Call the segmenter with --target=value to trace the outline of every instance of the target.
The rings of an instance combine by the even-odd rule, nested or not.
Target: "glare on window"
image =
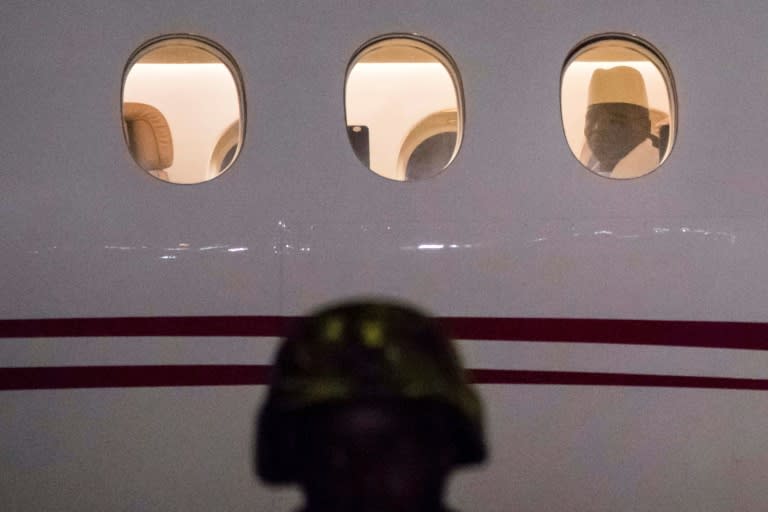
[[[363,46],[354,56],[348,67],[345,92],[345,104],[347,131],[354,152],[363,164],[374,172],[386,178],[399,181],[408,181],[429,178],[442,172],[455,158],[460,148],[464,120],[462,88],[458,70],[450,56],[436,44],[418,36],[406,34],[397,34],[377,38]]]
[[[158,178],[169,182],[188,184],[205,182],[223,173],[234,163],[241,149],[244,132],[244,96],[241,78],[233,59],[221,48],[212,42],[196,36],[178,36],[158,37],[139,48],[130,59],[124,75],[122,102],[123,129],[130,153],[141,168]]]
[[[648,43],[636,37],[622,34],[605,34],[590,38],[577,46],[565,62],[561,82],[561,105],[564,130],[569,147],[581,164],[598,175],[618,179],[635,178],[649,173],[659,167],[670,154],[676,134],[676,95],[672,73],[663,56]]]

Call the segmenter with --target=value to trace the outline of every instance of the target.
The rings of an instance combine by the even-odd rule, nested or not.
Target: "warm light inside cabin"
[[[666,159],[672,147],[676,130],[674,91],[670,72],[661,58],[654,51],[638,42],[621,39],[607,39],[588,44],[569,59],[563,70],[561,85],[561,103],[563,127],[567,142],[573,153],[584,166],[604,176],[616,178],[631,178],[641,176],[654,170]],[[589,124],[588,111],[594,105],[621,105],[633,105],[629,108],[639,125],[649,124],[648,128],[642,130],[648,136],[634,147],[621,132],[640,129],[624,124],[616,116],[611,120],[614,128],[613,133],[604,133],[600,141],[590,143],[586,132]],[[602,143],[602,153],[612,153],[604,149],[606,145],[618,146],[625,144],[630,148],[620,160],[612,167],[601,166],[593,148],[598,142]],[[638,156],[642,145],[647,147],[647,156],[644,160]]]
[[[189,47],[186,41],[175,43],[164,42],[164,47],[149,51],[132,65],[126,75],[123,94],[123,104],[135,103],[154,107],[164,116],[171,134],[173,149],[173,163],[164,169],[146,169],[161,178],[174,183],[200,183],[216,177],[231,164],[241,143],[242,130],[241,111],[241,95],[231,69],[217,56],[196,47]]]
[[[440,172],[453,160],[460,144],[463,114],[457,72],[449,69],[450,63],[438,50],[420,41],[398,38],[375,42],[371,48],[363,50],[352,63],[348,71],[345,94],[346,121],[355,133],[367,127],[369,168],[380,175],[393,180],[403,181],[431,176]],[[443,134],[449,134],[448,144],[423,144]],[[410,158],[419,154],[419,171],[417,177],[414,163]]]

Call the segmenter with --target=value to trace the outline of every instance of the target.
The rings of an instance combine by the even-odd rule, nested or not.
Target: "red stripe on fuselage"
[[[768,350],[768,323],[683,321],[532,318],[446,317],[440,319],[454,338],[483,340],[590,343]],[[0,390],[244,385],[262,385],[268,383],[269,365],[153,365],[146,366],[25,367],[17,368],[0,368]],[[299,317],[265,316],[144,317],[0,320],[0,338],[136,337],[199,336],[205,337],[252,336],[276,337],[285,335],[288,326]],[[544,371],[469,369],[472,381],[483,384],[506,384],[620,386],[759,390],[768,390],[768,380],[718,377]]]
[[[269,383],[270,365],[165,365],[161,366],[109,366],[0,368],[0,390],[28,390],[94,388],[172,387],[199,386],[264,385]],[[736,378],[608,373],[476,369],[467,371],[469,379],[476,384],[518,384],[543,385],[648,387],[749,390],[768,391],[768,380]]]
[[[768,350],[768,323],[607,319],[525,318],[460,317],[440,318],[453,338],[504,341],[561,342],[672,346],[761,350]],[[0,338],[87,337],[216,336],[220,337],[237,336],[283,336],[296,317],[272,316],[200,316],[196,317],[145,317],[0,320]]]

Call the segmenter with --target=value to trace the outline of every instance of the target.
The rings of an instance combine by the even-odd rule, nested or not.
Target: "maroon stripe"
[[[83,337],[96,337],[115,336],[128,337],[151,336],[280,336],[285,330],[285,324],[292,318],[277,316],[200,316],[198,317],[141,317],[40,319],[0,320],[0,338]]]
[[[266,365],[164,365],[162,366],[112,366],[0,368],[0,390],[66,389],[77,388],[106,388],[196,386],[246,385],[265,384],[268,380],[270,366]]]
[[[454,338],[508,341],[562,342],[676,346],[764,350],[768,350],[768,323],[594,319],[457,317],[441,318]],[[85,337],[119,336],[126,337],[153,336],[282,336],[290,322],[295,321],[298,317],[266,316],[203,316],[199,317],[143,317],[0,320],[0,338]]]
[[[768,350],[768,323],[639,320],[587,319],[537,318],[464,318],[454,317],[445,319],[453,336],[462,339],[544,341],[553,342],[594,343],[649,345]]]
[[[730,378],[694,376],[656,375],[606,373],[543,371],[502,370],[481,370],[470,370],[473,381],[478,384],[517,384],[550,385],[611,386],[716,389],[751,390],[768,391],[768,380],[760,379]]]
[[[270,367],[265,365],[171,365],[167,366],[120,366],[0,368],[0,390],[70,389],[77,388],[107,388],[192,386],[261,385],[268,383]],[[516,384],[647,387],[754,390],[768,391],[768,380],[758,379],[605,373],[474,369],[468,371],[471,380],[478,384]]]

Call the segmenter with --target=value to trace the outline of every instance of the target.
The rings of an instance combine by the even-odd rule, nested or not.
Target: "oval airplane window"
[[[136,51],[129,61],[124,75],[122,101],[122,111],[124,135],[131,154],[140,167],[157,178],[173,183],[190,184],[205,182],[216,177],[232,166],[241,150],[245,127],[243,86],[238,68],[229,54],[215,43],[196,36],[176,35],[158,38],[148,42]]]
[[[347,69],[345,92],[345,105],[347,130],[353,150],[363,164],[378,175],[397,181],[412,181],[433,177],[449,166],[458,153],[461,143],[464,120],[462,87],[457,67],[450,56],[436,44],[419,36],[407,34],[395,34],[376,38],[362,46],[354,55]]]
[[[583,166],[601,176],[617,179],[636,178],[652,172],[662,164],[671,152],[676,132],[676,95],[672,73],[666,61],[660,53],[648,43],[634,36],[622,34],[603,34],[588,39],[577,45],[565,62],[561,80],[561,106],[564,131],[570,149]]]

